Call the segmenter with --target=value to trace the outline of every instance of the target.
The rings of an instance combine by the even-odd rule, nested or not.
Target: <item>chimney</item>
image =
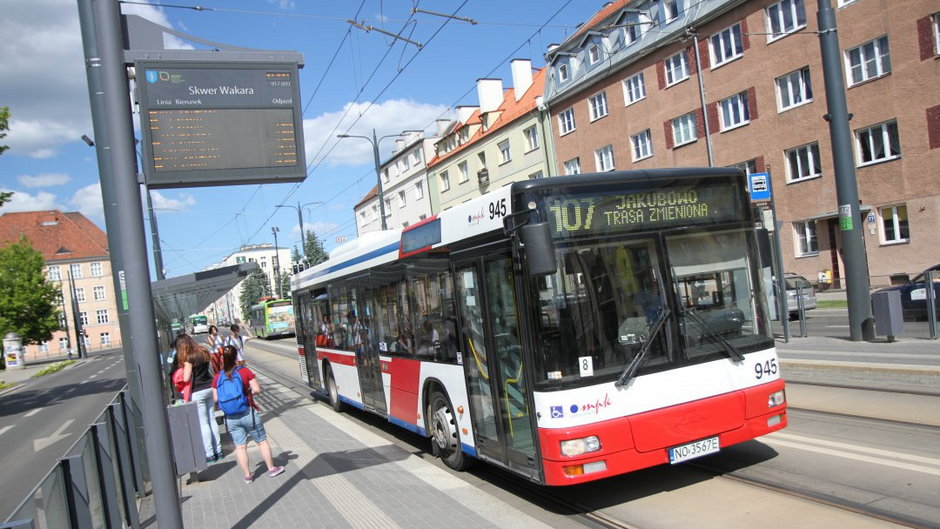
[[[457,119],[459,123],[464,124],[467,122],[472,115],[479,107],[473,106],[457,106]]]
[[[437,119],[436,124],[437,136],[443,136],[446,132],[449,126],[450,126],[451,120],[447,119]]]
[[[405,143],[405,139],[396,139],[395,143],[396,143],[395,153],[401,152],[401,151],[404,147]]]
[[[477,86],[478,98],[481,112],[485,113],[494,111],[498,109],[503,99],[502,79],[490,79],[484,78],[477,80]]]
[[[518,102],[525,93],[532,85],[532,76],[531,61],[527,59],[515,59],[510,62],[515,99]]]

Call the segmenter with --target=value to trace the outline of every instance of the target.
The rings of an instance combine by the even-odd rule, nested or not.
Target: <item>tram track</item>
[[[617,510],[610,505],[600,508],[576,500],[568,489],[557,489],[532,483],[492,465],[480,465],[465,478],[481,480],[480,486],[493,488],[498,493],[507,492],[537,507],[563,516],[580,527],[611,529],[645,529],[645,525],[626,521],[604,510]],[[892,512],[865,503],[852,501],[822,492],[768,479],[719,468],[705,459],[683,464],[703,474],[702,481],[715,478],[813,503],[819,506],[913,529],[940,529],[940,522],[927,521],[898,512]],[[940,427],[929,424],[802,408],[790,407],[792,411],[823,417],[841,417],[856,420],[876,421],[880,423],[908,427],[926,428],[932,431],[940,431]],[[288,374],[257,365],[259,371],[308,399],[315,400],[308,387]],[[293,341],[290,346],[258,341],[255,346],[285,358],[296,358]],[[420,448],[418,441],[405,439],[394,430],[382,430],[404,443]],[[880,389],[834,384],[816,384],[823,386],[875,391]],[[354,412],[351,416],[363,421],[365,425],[382,428]],[[622,505],[629,505],[637,498],[628,495]],[[425,459],[432,459],[430,455],[420,455]],[[881,390],[890,393],[899,393],[899,391]],[[937,396],[927,392],[924,396]],[[672,488],[667,482],[663,487]]]

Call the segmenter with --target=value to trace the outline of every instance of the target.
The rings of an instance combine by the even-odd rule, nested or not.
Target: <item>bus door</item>
[[[350,287],[350,307],[356,307],[356,320],[347,322],[352,333],[351,342],[356,354],[357,369],[359,378],[362,402],[365,407],[383,415],[387,414],[378,343],[375,337],[375,308],[372,303],[364,301],[375,299],[375,293],[366,288],[358,288]],[[364,297],[357,301],[356,293]]]
[[[521,473],[535,476],[538,472],[535,454],[535,436],[530,415],[528,392],[525,378],[518,316],[511,261],[508,252],[459,262],[456,266],[456,296],[461,312],[463,347],[462,356],[466,374],[478,454],[483,458],[497,461]]]
[[[300,296],[295,309],[300,311],[296,314],[295,327],[295,333],[304,349],[305,355],[304,359],[307,377],[307,382],[310,387],[316,389],[322,389],[322,385],[318,363],[317,355],[316,338],[321,319],[320,312],[320,307],[312,292],[305,292]]]

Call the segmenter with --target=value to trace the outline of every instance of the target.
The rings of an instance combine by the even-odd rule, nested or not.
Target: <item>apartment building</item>
[[[500,79],[481,79],[477,81],[479,107],[458,107],[458,121],[444,133],[435,145],[435,156],[427,163],[432,212],[436,212],[467,201],[489,191],[518,180],[550,176],[550,150],[545,141],[544,112],[540,109],[543,90],[545,86],[545,68],[533,73],[530,60],[517,59],[511,62],[513,88],[504,90]]]
[[[785,269],[813,278],[829,275],[839,287],[844,268],[820,48],[816,0],[621,0],[607,4],[573,35],[547,51],[546,94],[559,174],[682,166],[740,166],[748,172],[771,172]],[[873,285],[887,284],[895,274],[914,274],[940,261],[940,42],[940,5],[930,0],[831,0],[836,16],[853,140],[857,181],[868,266]]]
[[[217,264],[211,267],[211,269],[251,262],[257,262],[261,270],[267,275],[273,293],[275,289],[278,264],[282,275],[291,274],[291,249],[283,245],[276,248],[273,244],[264,243],[241,246],[238,251],[226,256]],[[221,323],[233,323],[236,319],[243,322],[247,320],[240,307],[240,298],[244,281],[242,281],[227,293],[203,310],[210,322],[217,325]],[[289,288],[289,283],[285,282],[285,293]]]
[[[5,245],[16,241],[24,235],[45,258],[47,279],[61,289],[60,329],[46,342],[25,346],[25,361],[31,361],[66,354],[70,349],[77,353],[76,321],[85,332],[82,338],[86,350],[97,350],[120,346],[122,342],[118,319],[117,299],[115,295],[106,233],[79,212],[43,211],[7,213],[0,216],[0,244]]]
[[[403,138],[396,140],[396,147],[390,158],[380,165],[380,174],[385,216],[385,224],[387,228],[403,228],[427,218],[431,215],[431,203],[427,185],[427,160],[433,156],[433,146],[437,138],[432,137],[426,138],[422,132],[405,132]],[[382,209],[378,201],[378,184],[354,207],[357,235],[382,229],[381,213]],[[449,121],[439,121],[438,126],[446,127]]]

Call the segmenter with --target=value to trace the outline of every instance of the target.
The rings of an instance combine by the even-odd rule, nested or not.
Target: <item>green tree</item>
[[[272,292],[269,278],[265,272],[259,268],[255,268],[244,281],[239,301],[242,309],[242,313],[247,320],[252,306],[256,304],[261,297],[271,296]]]
[[[291,293],[291,287],[290,283],[292,276],[292,272],[287,270],[282,270],[280,276],[280,283],[277,290],[277,298],[285,298],[290,297]],[[277,282],[277,276],[274,281]]]
[[[9,130],[9,108],[3,105],[0,109],[0,141],[7,136],[6,131]],[[11,192],[0,192],[0,207],[9,200],[13,193]],[[0,144],[0,155],[10,147]]]
[[[314,231],[312,230],[306,232],[305,249],[305,260],[308,267],[316,265],[328,260],[329,256],[325,250],[322,242]]]
[[[61,294],[60,287],[47,281],[44,271],[45,262],[41,253],[33,248],[28,238],[21,237],[19,241],[0,249],[0,332],[5,333],[13,331],[21,336],[25,345],[50,340],[53,332],[59,329],[59,301]]]

